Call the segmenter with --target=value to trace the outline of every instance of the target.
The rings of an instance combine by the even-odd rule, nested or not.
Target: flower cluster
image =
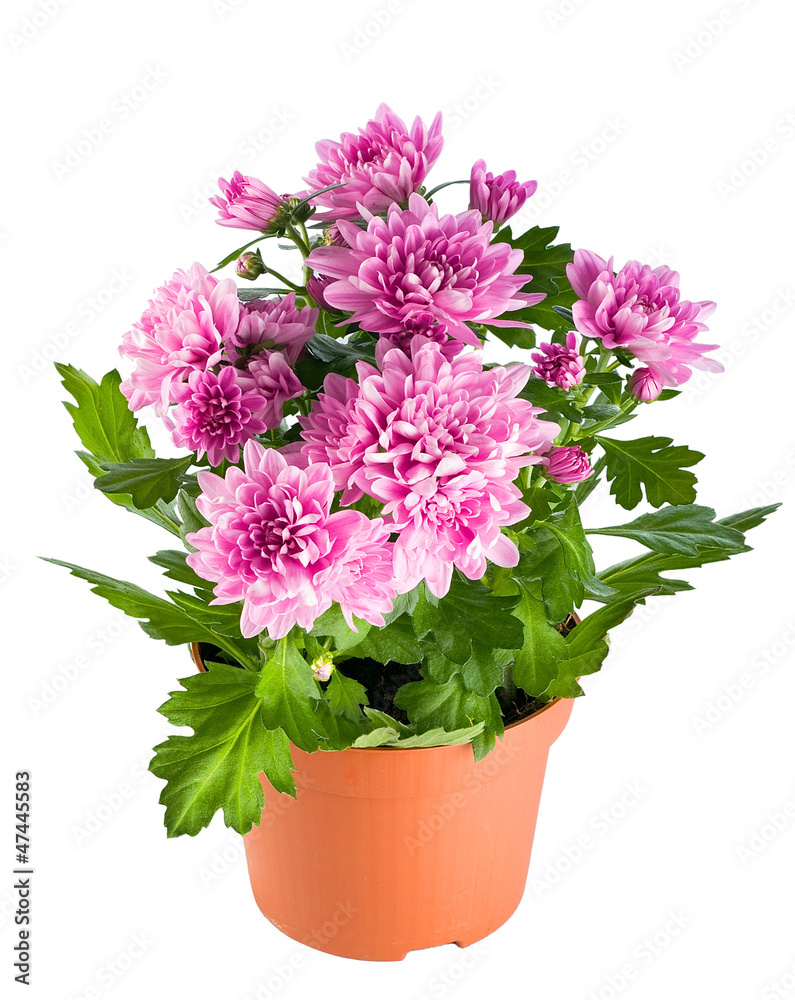
[[[405,593],[422,580],[437,598],[448,592],[454,566],[470,579],[479,579],[485,572],[487,559],[503,567],[517,564],[518,549],[500,530],[530,513],[513,481],[524,466],[539,463],[560,427],[537,417],[541,410],[516,397],[531,373],[524,365],[486,369],[472,353],[448,360],[437,343],[413,341],[410,356],[396,348],[385,353],[381,371],[361,362],[357,367],[358,381],[331,376],[311,413],[301,421],[305,443],[302,454],[310,468],[314,462],[328,463],[344,503],[352,503],[366,494],[380,501],[398,538],[395,544],[396,587]]]
[[[186,272],[178,271],[156,292],[143,316],[123,338],[120,352],[135,362],[134,370],[121,387],[133,411],[153,404],[169,428],[176,445],[194,450],[199,458],[205,455],[213,466],[239,460],[241,444],[280,425],[285,402],[304,392],[292,368],[306,343],[313,336],[318,310],[297,304],[294,292],[279,300],[255,300],[246,305],[240,304],[233,279],[218,280],[197,263]]]
[[[385,104],[362,129],[317,144],[318,164],[303,177],[307,190],[281,196],[259,179],[235,172],[212,200],[221,225],[260,233],[237,258],[234,270],[246,281],[265,273],[288,286],[242,303],[233,279],[219,279],[196,263],[158,288],[142,317],[124,337],[121,351],[135,366],[121,386],[132,410],[154,405],[178,444],[216,471],[199,470],[197,507],[209,525],[188,535],[190,567],[214,585],[215,603],[242,602],[241,634],[283,638],[296,625],[307,630],[335,602],[352,628],[357,618],[382,627],[394,597],[423,584],[436,599],[448,594],[454,571],[472,581],[483,579],[490,565],[515,568],[521,555],[509,527],[533,523],[533,497],[544,492],[542,511],[569,503],[572,485],[594,475],[589,452],[612,417],[687,380],[691,367],[721,369],[696,340],[715,304],[681,300],[676,272],[631,261],[619,272],[593,252],[577,251],[566,270],[572,288],[542,315],[564,317],[524,364],[489,366],[482,351],[487,334],[515,342],[517,330],[527,331],[545,292],[535,292],[525,243],[500,229],[536,191],[536,181],[519,182],[513,170],[494,176],[481,158],[471,167],[468,209],[443,215],[423,184],[442,150],[441,117],[408,126]],[[277,235],[290,239],[303,258],[303,285],[282,277],[253,245]],[[612,402],[586,408],[597,385],[613,385]],[[333,665],[321,654],[315,674],[326,681]],[[328,362],[334,368],[324,378],[317,365]],[[306,229],[311,215],[323,224]]]

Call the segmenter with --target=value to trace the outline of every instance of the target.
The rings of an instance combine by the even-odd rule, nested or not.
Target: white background
[[[13,0],[2,11],[3,139],[0,257],[4,278],[2,601],[4,624],[0,884],[0,989],[16,996],[12,967],[13,773],[23,767],[33,773],[33,988],[25,994],[50,1000],[168,996],[211,1000],[275,996],[479,997],[508,991],[555,1000],[716,996],[724,1000],[795,995],[794,591],[785,571],[792,552],[795,451],[791,418],[795,113],[791,52],[795,16],[788,0],[668,0],[568,0],[478,5],[414,0],[281,3],[140,0],[131,6],[90,0]],[[170,541],[91,491],[49,360],[70,361],[97,376],[119,363],[115,347],[157,284],[195,259],[210,266],[244,239],[217,226],[205,199],[218,175],[239,168],[286,192],[314,165],[313,142],[363,125],[382,99],[407,118],[444,111],[446,148],[432,181],[466,177],[475,158],[540,182],[525,221],[562,227],[561,238],[616,258],[668,263],[681,271],[684,297],[719,301],[711,330],[728,370],[721,377],[697,376],[677,402],[648,408],[630,431],[663,433],[708,453],[698,469],[702,500],[724,514],[773,500],[786,506],[750,539],[756,551],[693,574],[698,590],[650,604],[615,635],[614,650],[552,752],[525,901],[509,924],[466,954],[451,946],[415,953],[394,967],[335,959],[294,944],[262,918],[251,897],[239,839],[216,821],[200,838],[166,841],[157,781],[142,769],[169,726],[154,710],[190,669],[186,652],[154,642],[64,572],[35,560],[52,554],[154,587],[160,576],[143,558]],[[625,515],[597,496],[589,523],[614,523]],[[466,189],[452,188],[443,206],[461,211]],[[600,564],[625,550],[600,544]]]

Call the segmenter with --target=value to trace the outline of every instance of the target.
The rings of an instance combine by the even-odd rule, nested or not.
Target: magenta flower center
[[[305,567],[327,554],[327,533],[322,527],[323,515],[310,504],[307,512],[295,492],[285,487],[275,487],[267,496],[255,498],[252,508],[244,512],[237,527],[240,555],[248,570],[247,577],[267,575],[273,571],[284,572],[286,561],[295,561]]]
[[[239,433],[243,425],[240,403],[240,390],[234,387],[227,396],[221,386],[215,384],[201,386],[194,396],[186,404],[193,413],[195,419],[206,433],[231,437]]]

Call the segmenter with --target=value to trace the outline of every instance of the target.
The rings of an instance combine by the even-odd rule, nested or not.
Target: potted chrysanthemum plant
[[[663,436],[630,437],[623,430],[641,404],[675,399],[695,368],[721,370],[699,339],[715,303],[683,299],[676,271],[631,261],[616,271],[612,260],[556,242],[557,229],[516,225],[535,184],[473,165],[466,210],[442,215],[425,180],[442,150],[441,118],[408,127],[384,105],[360,132],[317,144],[320,161],[296,194],[278,195],[258,179],[235,173],[214,199],[220,225],[253,232],[210,273],[199,264],[174,272],[121,341],[128,377],[110,372],[98,383],[76,368],[59,364],[83,460],[108,499],[169,532],[173,545],[150,557],[174,585],[163,595],[58,560],[157,640],[191,646],[197,667],[159,710],[173,723],[194,730],[158,745],[150,767],[166,783],[161,795],[169,836],[197,833],[217,812],[244,837],[255,896],[264,913],[291,936],[335,954],[375,959],[400,958],[412,947],[478,940],[509,917],[523,891],[547,752],[567,721],[582,676],[598,670],[608,651],[607,633],[650,596],[690,589],[689,583],[667,574],[748,551],[744,537],[774,506],[721,517],[696,502],[694,467],[704,456]],[[625,511],[645,501],[649,509],[627,523],[583,528],[580,508],[601,480]],[[597,571],[587,535],[621,536],[639,543],[640,555]],[[179,453],[157,458],[136,411],[165,422]],[[523,363],[491,364],[488,349],[495,340],[525,353]],[[276,270],[272,241],[293,254]],[[214,274],[230,266],[255,288]]]

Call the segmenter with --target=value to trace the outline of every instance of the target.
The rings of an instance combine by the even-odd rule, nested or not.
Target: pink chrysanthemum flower
[[[545,294],[523,294],[519,290],[531,280],[530,276],[514,274],[524,255],[503,242],[490,244],[494,224],[483,223],[477,211],[439,217],[437,206],[428,204],[421,196],[412,193],[407,210],[392,204],[386,218],[372,217],[365,232],[350,222],[338,222],[340,230],[353,249],[333,246],[315,248],[306,261],[323,274],[339,279],[324,289],[325,300],[337,309],[353,312],[352,320],[368,331],[386,334],[403,332],[407,321],[427,312],[446,326],[451,337],[479,348],[480,342],[467,323],[489,322],[495,326],[524,326],[519,321],[496,319],[506,313],[540,301]]]
[[[543,458],[543,463],[546,467],[546,474],[554,481],[565,484],[579,482],[589,478],[593,473],[593,469],[590,465],[587,454],[578,446],[562,446],[551,449]]]
[[[458,355],[464,348],[464,344],[449,337],[446,324],[437,322],[430,312],[422,312],[408,318],[405,323],[404,329],[396,333],[381,335],[375,349],[377,363],[381,368],[385,355],[389,350],[398,349],[408,356],[411,356],[411,348],[413,343],[433,342],[438,343],[444,356],[449,359]]]
[[[168,415],[168,423],[173,424],[172,435],[175,444],[197,452],[199,458],[206,453],[212,466],[220,465],[224,459],[235,463],[239,458],[239,446],[255,435],[268,429],[261,415],[266,403],[254,388],[252,380],[230,366],[223,366],[218,374],[212,371],[195,371],[187,382],[180,385],[175,393],[178,404]]]
[[[119,352],[135,363],[134,372],[120,385],[132,411],[155,402],[161,410],[174,398],[175,387],[194,371],[208,368],[218,363],[222,354],[222,343],[239,325],[240,309],[235,282],[231,279],[219,281],[197,262],[186,272],[178,270],[166,284],[157,289],[144,314],[123,337]]]
[[[278,219],[284,208],[287,196],[279,196],[268,186],[256,178],[244,175],[239,171],[235,171],[230,182],[220,177],[218,182],[222,193],[209,199],[212,204],[219,209],[219,217],[216,221],[221,226],[267,232]]]
[[[441,597],[448,589],[453,565],[474,580],[484,574],[487,558],[503,566],[514,565],[518,555],[515,546],[499,532],[502,526],[518,522],[528,513],[513,482],[523,466],[543,462],[541,457],[560,428],[554,423],[536,419],[541,410],[516,397],[530,375],[529,367],[521,365],[485,370],[474,353],[447,360],[436,342],[413,343],[410,358],[398,349],[386,353],[381,372],[361,362],[357,367],[360,383],[331,374],[310,416],[301,419],[307,462],[328,462],[338,489],[344,489],[342,503],[352,503],[366,493],[382,501],[400,535],[395,548],[397,589],[408,590],[424,577],[433,593]]]
[[[633,372],[628,383],[629,392],[642,402],[650,402],[657,398],[662,391],[664,386],[662,381],[649,367],[641,367]]]
[[[317,464],[303,470],[289,466],[278,452],[249,440],[244,449],[244,469],[230,468],[223,479],[212,472],[199,471],[199,483],[203,492],[196,504],[210,525],[187,535],[187,542],[198,550],[188,555],[187,562],[200,576],[216,583],[214,604],[245,602],[241,617],[241,633],[248,638],[266,629],[273,640],[283,638],[296,624],[307,630],[336,600],[351,628],[354,615],[380,627],[396,593],[392,581],[392,555],[388,528],[380,518],[372,520],[353,510],[329,513],[335,488],[327,465]]]
[[[346,185],[314,198],[313,203],[321,209],[316,217],[320,219],[354,219],[361,216],[360,206],[373,215],[384,212],[391,204],[405,202],[411,193],[418,191],[442,150],[441,114],[437,114],[429,129],[416,117],[409,133],[406,125],[385,103],[377,109],[375,117],[358,133],[342,133],[339,142],[324,140],[317,143],[316,150],[321,162],[304,180],[315,191],[334,184]]]
[[[567,265],[567,275],[579,299],[573,306],[574,320],[578,330],[586,336],[598,338],[606,348],[619,348],[627,351],[649,367],[664,385],[676,386],[685,382],[692,374],[690,367],[717,372],[724,371],[720,363],[703,355],[719,346],[693,343],[697,334],[707,330],[704,320],[714,311],[715,303],[711,301],[691,302],[680,298],[679,274],[665,266],[654,268],[631,260],[614,276],[612,263],[589,251],[577,250],[572,264]]]
[[[277,428],[282,421],[284,403],[302,394],[304,387],[289,364],[285,355],[278,351],[264,351],[250,360],[246,368],[256,387],[257,392],[266,405],[259,415],[268,429]]]
[[[537,181],[532,181],[521,183],[517,182],[515,171],[511,170],[495,177],[491,172],[487,172],[485,161],[481,159],[475,162],[471,170],[469,208],[478,211],[485,220],[490,220],[496,225],[500,225],[518,212],[529,197],[533,195],[537,188]]]
[[[319,310],[311,307],[297,308],[295,295],[292,291],[282,299],[256,299],[242,307],[239,325],[231,336],[226,352],[232,360],[236,360],[252,347],[271,349],[275,347],[283,351],[290,364],[295,364],[307,342],[314,336]]]
[[[539,351],[530,355],[534,362],[533,371],[537,377],[543,379],[549,384],[568,390],[582,382],[586,372],[584,359],[576,350],[576,334],[569,332],[566,339],[566,347],[557,344],[543,343],[539,344]]]
[[[334,279],[320,274],[314,274],[309,277],[306,286],[308,294],[317,305],[330,310],[333,308],[325,299],[325,292],[329,285],[333,283]]]

